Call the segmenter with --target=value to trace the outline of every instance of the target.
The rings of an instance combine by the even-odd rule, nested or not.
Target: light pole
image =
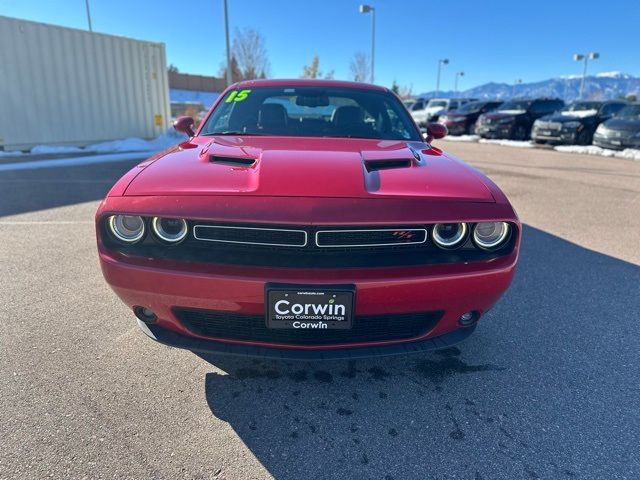
[[[90,10],[89,0],[85,0],[86,7],[86,11],[88,23],[89,31],[92,32],[92,26]]]
[[[582,99],[583,95],[584,88],[587,69],[588,60],[594,60],[599,58],[599,53],[595,52],[590,52],[587,54],[574,54],[573,58],[575,62],[576,61],[583,61],[583,72],[580,87],[579,99]]]
[[[436,90],[435,95],[437,96],[439,92],[440,84],[441,65],[447,65],[450,61],[446,58],[443,59],[439,59],[438,62],[437,79]]]
[[[456,72],[455,75],[454,92],[457,93],[458,91],[458,78],[464,76],[464,71],[459,71],[461,72]]]
[[[233,83],[231,67],[231,60],[230,45],[229,36],[228,15],[227,0],[223,0],[224,16],[225,31],[226,47],[226,82],[228,87]]]
[[[516,96],[515,95],[516,85],[518,85],[522,84],[522,79],[517,79],[513,81],[515,82],[514,83],[512,89],[512,98]]]
[[[370,76],[372,85],[374,82],[374,68],[375,62],[374,64],[375,56],[375,8],[371,5],[361,4],[359,10],[361,14],[371,13],[372,17],[372,28],[371,51],[371,69]]]

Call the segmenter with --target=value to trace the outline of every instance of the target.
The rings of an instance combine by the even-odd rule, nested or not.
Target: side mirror
[[[448,133],[448,129],[444,124],[432,122],[427,124],[427,132],[425,140],[428,144],[435,139],[440,139],[445,137]]]
[[[173,126],[176,131],[181,132],[186,134],[190,137],[193,137],[195,134],[194,129],[193,131],[194,119],[190,116],[180,116],[173,122]]]

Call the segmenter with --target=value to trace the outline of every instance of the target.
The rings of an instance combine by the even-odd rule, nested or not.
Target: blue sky
[[[633,0],[613,0],[606,2],[591,0],[539,0],[535,1],[501,0],[420,1],[416,0],[370,0],[377,13],[376,83],[390,86],[394,79],[401,85],[412,86],[415,93],[435,89],[437,59],[447,57],[452,62],[442,70],[441,89],[453,89],[454,72],[462,70],[466,73],[459,86],[463,89],[491,81],[512,83],[516,77],[528,82],[581,72],[581,65],[572,61],[572,53],[598,50],[602,58],[590,64],[589,73],[617,70],[640,76],[640,2]],[[349,63],[355,51],[370,52],[371,18],[358,12],[358,0],[324,0],[315,2],[304,0],[228,0],[231,32],[236,28],[253,27],[265,37],[271,65],[271,77],[300,77],[303,65],[310,62],[314,54],[319,54],[321,70],[335,70],[335,78],[348,79]],[[94,31],[166,43],[168,60],[184,72],[211,75],[217,74],[224,59],[224,40],[222,0],[169,1],[165,0],[90,0]],[[85,0],[0,0],[0,15],[15,17],[79,28],[86,28]]]

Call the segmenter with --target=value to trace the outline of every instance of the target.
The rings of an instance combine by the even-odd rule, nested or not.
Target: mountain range
[[[578,99],[580,89],[581,75],[560,77],[537,82],[514,84],[498,83],[492,82],[462,91],[456,92],[452,91],[428,92],[417,95],[423,98],[444,97],[466,97],[483,99],[490,98],[508,99],[515,97],[558,97],[568,102]],[[640,99],[640,78],[620,72],[606,72],[585,77],[584,99],[603,100],[611,99],[633,95]]]

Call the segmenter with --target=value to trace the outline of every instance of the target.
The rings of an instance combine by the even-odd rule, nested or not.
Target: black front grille
[[[225,243],[275,246],[298,247],[304,247],[307,242],[307,233],[303,230],[272,228],[244,227],[234,226],[204,225],[196,224],[193,229],[194,236],[197,240]]]
[[[426,229],[404,229],[374,229],[352,230],[322,230],[317,232],[316,237],[316,245],[320,247],[345,247],[403,245],[420,244],[426,242],[427,238],[427,233]]]
[[[221,339],[253,341],[257,342],[306,345],[328,345],[358,342],[410,339],[424,334],[433,329],[443,315],[443,311],[367,316],[356,316],[353,321],[353,328],[349,330],[329,330],[271,329],[266,327],[265,317],[261,315],[251,315],[228,312],[181,308],[175,308],[174,313],[180,322],[189,330],[197,335]]]

